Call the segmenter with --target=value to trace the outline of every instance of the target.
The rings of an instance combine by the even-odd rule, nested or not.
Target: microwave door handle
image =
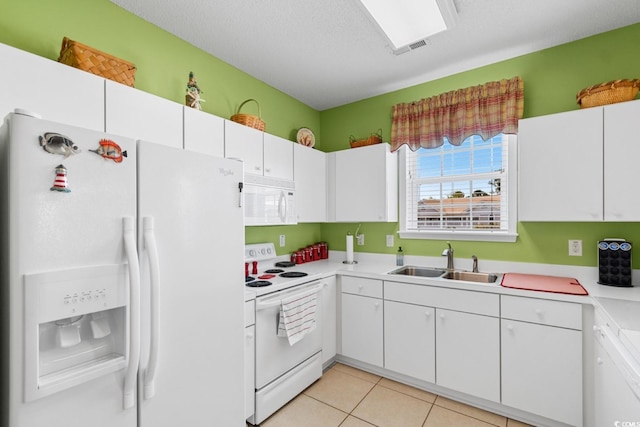
[[[286,222],[288,206],[287,205],[287,201],[286,194],[284,190],[282,190],[280,194],[279,207],[279,215],[282,223]]]

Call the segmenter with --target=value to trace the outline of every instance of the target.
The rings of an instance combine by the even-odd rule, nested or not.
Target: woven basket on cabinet
[[[237,113],[230,117],[230,120],[237,123],[263,131],[264,131],[266,126],[264,121],[261,120],[261,111],[259,103],[254,99],[248,99],[243,102],[238,108]],[[240,113],[241,108],[248,102],[254,101],[258,107],[258,116],[248,114]]]
[[[640,80],[636,79],[631,80],[621,79],[607,82],[596,85],[590,86],[582,90],[576,95],[576,99],[581,108],[586,108],[611,104],[619,102],[629,101],[634,99],[640,89]]]
[[[88,46],[68,38],[64,36],[58,62],[71,66],[132,87],[134,87],[136,67],[131,63]]]

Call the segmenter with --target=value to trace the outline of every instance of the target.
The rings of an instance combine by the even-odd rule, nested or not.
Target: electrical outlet
[[[395,246],[394,241],[394,235],[386,235],[386,246],[389,247],[393,247]]]
[[[284,234],[279,236],[279,246],[284,248],[286,239]]]
[[[364,245],[364,234],[359,234],[356,236],[357,240],[357,245],[361,246]]]
[[[569,252],[569,256],[582,256],[582,240],[569,240],[568,243]]]

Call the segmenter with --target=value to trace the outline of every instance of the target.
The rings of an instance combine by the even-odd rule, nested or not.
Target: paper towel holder
[[[353,236],[351,232],[347,232],[346,239],[346,257],[347,259],[343,261],[343,264],[351,264],[349,265],[357,264],[357,261],[354,260],[353,255]],[[358,227],[358,231],[359,229],[361,227]]]

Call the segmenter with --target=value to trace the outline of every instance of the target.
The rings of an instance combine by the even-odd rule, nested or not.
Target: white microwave
[[[293,181],[277,179],[254,175],[246,174],[243,190],[244,196],[244,209],[245,225],[272,225],[297,224],[297,218],[295,196],[295,184]]]

